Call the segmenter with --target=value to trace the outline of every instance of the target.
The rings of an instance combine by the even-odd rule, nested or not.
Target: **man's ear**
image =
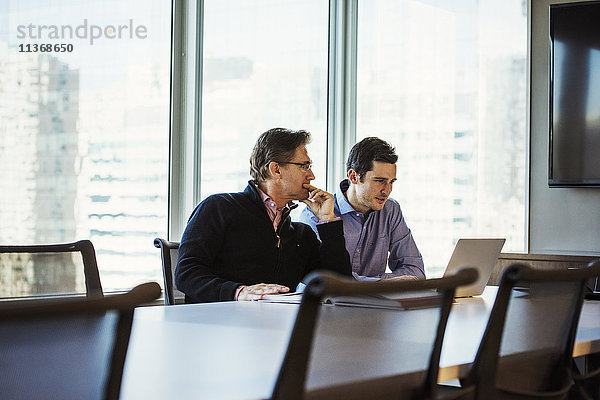
[[[271,176],[271,177],[276,178],[280,177],[281,173],[280,166],[277,162],[270,162],[269,165],[269,169]]]
[[[347,174],[348,176],[348,178],[352,184],[358,184],[360,180],[360,178],[358,174],[354,169],[350,169]]]

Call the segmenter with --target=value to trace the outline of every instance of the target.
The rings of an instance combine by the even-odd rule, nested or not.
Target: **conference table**
[[[216,303],[136,308],[121,390],[121,399],[156,399],[175,398],[220,399],[252,399],[269,398],[281,364],[299,305],[259,302],[225,302]],[[409,312],[323,305],[320,318],[334,322],[320,325],[315,340],[307,380],[307,388],[316,389],[333,384],[346,385],[410,375],[419,376],[423,371],[408,370],[403,360],[418,358],[426,368],[429,354],[426,335],[420,334],[415,318],[429,321],[436,309],[413,310]],[[498,287],[487,287],[482,296],[459,299],[453,304],[446,331],[440,363],[439,381],[443,382],[465,375],[474,360]],[[600,301],[584,301],[573,356],[600,352]]]

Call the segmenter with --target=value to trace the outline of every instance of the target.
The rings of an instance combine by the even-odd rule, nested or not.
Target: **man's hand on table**
[[[273,294],[277,294],[282,293],[289,292],[289,288],[285,286],[276,284],[269,284],[262,283],[243,287],[239,293],[237,299],[239,301],[245,301],[258,300],[262,299],[264,295]]]

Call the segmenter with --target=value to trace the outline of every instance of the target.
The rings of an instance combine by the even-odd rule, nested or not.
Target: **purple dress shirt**
[[[343,220],[344,233],[346,248],[350,256],[353,274],[356,279],[381,278],[387,278],[404,275],[410,275],[425,279],[423,260],[404,218],[399,203],[389,197],[381,211],[373,211],[369,213],[366,219],[363,214],[353,209],[344,194],[351,183],[346,179],[341,182],[338,190],[335,194],[335,215]],[[316,227],[318,220],[307,206],[301,213],[299,220],[311,226],[314,231],[318,234]],[[391,273],[385,273],[386,266],[390,266]]]

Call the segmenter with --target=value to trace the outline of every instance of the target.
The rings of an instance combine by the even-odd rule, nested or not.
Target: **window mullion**
[[[356,138],[356,85],[358,0],[345,0],[343,1],[330,1],[329,46],[328,108],[327,169],[327,190],[335,191],[337,184],[345,175],[345,158]]]
[[[174,0],[172,66],[170,169],[169,202],[169,240],[179,240],[186,224],[187,219],[193,208],[200,200],[201,134],[202,49],[203,1],[196,2],[192,0]]]

